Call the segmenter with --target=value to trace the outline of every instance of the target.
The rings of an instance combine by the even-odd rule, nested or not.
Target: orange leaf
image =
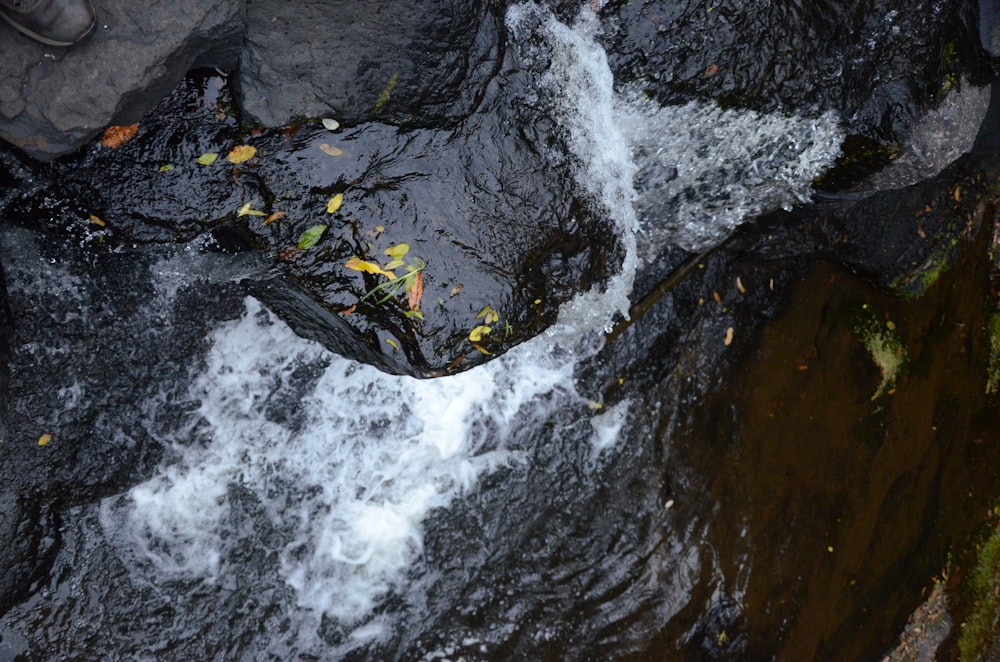
[[[102,142],[103,145],[110,148],[116,148],[132,139],[136,134],[139,128],[139,123],[121,126],[108,126],[103,133]]]
[[[415,310],[419,309],[420,302],[423,292],[422,272],[417,272],[414,277],[413,283],[412,287],[408,289],[408,305],[410,310]]]
[[[343,155],[343,150],[335,146],[325,143],[323,143],[318,146],[322,151],[328,155],[333,156],[339,156]]]

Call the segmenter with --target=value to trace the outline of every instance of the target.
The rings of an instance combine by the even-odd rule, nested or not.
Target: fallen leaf
[[[322,224],[316,224],[304,231],[297,244],[297,248],[301,250],[306,250],[316,245],[329,226]]]
[[[337,147],[326,143],[323,143],[318,146],[322,151],[328,155],[336,157],[343,155],[344,151]]]
[[[413,310],[408,310],[403,314],[408,318],[413,318],[421,320],[424,320],[424,316],[422,312],[418,308]]]
[[[469,340],[474,343],[479,342],[487,335],[492,331],[492,327],[485,325],[481,325],[476,327],[470,332],[469,336]]]
[[[423,281],[421,272],[417,272],[414,277],[413,284],[407,291],[408,293],[408,306],[411,310],[415,310],[419,309],[420,303],[423,293]]]
[[[725,346],[731,345],[734,335],[734,327],[729,327],[726,331],[724,342]]]
[[[954,199],[957,203],[961,201],[961,193],[960,186],[956,186],[954,192]]]
[[[340,126],[339,122],[334,119],[330,118],[323,118],[322,123],[325,128],[330,131],[336,131]]]
[[[486,306],[477,314],[477,318],[483,318],[483,320],[486,325],[490,325],[498,321],[499,321],[499,315],[497,311],[490,306]]]
[[[106,222],[94,214],[90,214],[89,217],[91,223],[97,225],[101,227],[106,227]]]
[[[171,164],[164,164],[159,167],[158,171],[161,172],[166,172],[174,170],[175,168],[176,167]]]
[[[119,126],[108,126],[103,133],[102,144],[107,147],[114,149],[127,142],[136,135],[139,128],[139,123],[134,124]]]
[[[709,77],[713,76],[718,73],[719,69],[718,65],[713,64],[707,67],[704,73],[704,77]]]
[[[492,355],[492,353],[484,348],[480,345],[476,343],[473,343],[473,347],[476,349],[481,353],[485,355]]]
[[[328,214],[332,214],[338,211],[343,201],[344,197],[344,193],[338,193],[332,197],[328,202],[326,210]]]
[[[52,434],[46,433],[41,435],[38,439],[37,444],[39,447],[43,447],[47,445],[52,439]]]
[[[595,411],[604,409],[604,404],[600,402],[594,401],[590,401],[588,404],[588,408]]]
[[[354,304],[342,311],[341,310],[341,315],[348,316],[355,312],[357,308],[357,304]]]
[[[367,273],[386,275],[392,279],[396,279],[394,274],[385,270],[379,265],[373,262],[363,260],[357,257],[351,257],[344,265],[346,268]]]
[[[450,297],[453,297],[460,293],[464,286],[460,283],[453,288],[450,293]]]
[[[396,351],[400,351],[399,345],[392,339],[387,337],[386,341],[389,345],[393,347]]]
[[[227,160],[231,163],[236,164],[244,162],[254,157],[256,153],[256,148],[248,145],[239,145],[232,149],[227,156]]]
[[[716,303],[721,303],[721,298],[720,294],[716,291],[717,292],[713,292],[713,298]]]
[[[266,216],[266,213],[262,211],[251,209],[251,203],[247,202],[238,212],[238,217],[249,215],[256,216]]]
[[[366,232],[366,236],[373,239],[376,238],[385,231],[384,226],[378,225],[373,229]]]
[[[200,165],[210,165],[215,162],[218,157],[218,153],[205,153],[198,157],[197,162]]]
[[[275,211],[266,218],[263,222],[264,225],[267,225],[288,215],[286,211]]]
[[[740,293],[742,294],[746,294],[747,290],[746,289],[742,283],[741,278],[737,275],[736,282],[737,288]]]
[[[400,259],[406,255],[410,251],[410,246],[405,243],[401,243],[389,247],[383,252],[387,255],[395,259]]]

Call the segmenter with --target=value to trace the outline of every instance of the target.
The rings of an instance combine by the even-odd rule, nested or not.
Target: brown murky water
[[[819,262],[793,293],[787,313],[764,329],[757,353],[731,387],[710,397],[706,409],[723,412],[731,402],[732,420],[718,423],[729,442],[689,445],[703,454],[690,460],[708,475],[715,475],[710,494],[717,506],[709,537],[728,591],[741,597],[744,632],[718,632],[716,642],[722,650],[739,636],[750,659],[873,659],[889,648],[931,577],[945,567],[950,552],[960,548],[1000,495],[1000,411],[985,391],[988,342],[986,323],[990,308],[989,263],[981,240],[919,300],[905,301],[876,291],[842,268]],[[882,376],[863,343],[858,327],[865,318],[893,330],[908,356],[895,387],[876,397]]]

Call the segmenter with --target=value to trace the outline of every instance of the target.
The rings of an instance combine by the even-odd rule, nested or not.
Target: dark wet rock
[[[247,40],[242,54],[240,87],[243,108],[249,120],[272,128],[305,118],[332,117],[351,124],[376,119],[413,126],[451,121],[469,114],[480,101],[485,82],[501,60],[502,11],[495,3],[482,1],[456,3],[437,0],[421,3],[417,12],[412,4],[389,0],[359,3],[350,0],[287,2],[280,0],[257,0],[247,4]]]
[[[602,14],[607,19],[609,60],[618,84],[635,86],[663,103],[679,103],[695,98],[717,99],[722,105],[804,113],[838,110],[850,134],[859,134],[885,144],[902,142],[919,113],[966,73],[981,80],[988,71],[979,50],[975,7],[971,3],[924,0],[916,4],[870,0],[862,4],[839,2],[787,4],[740,1],[679,3],[649,0],[609,4]]]
[[[194,1],[136,4],[127,0],[107,0],[97,3],[98,23],[94,33],[84,43],[69,49],[40,45],[4,25],[0,48],[0,60],[5,64],[0,71],[0,136],[41,161],[78,149],[107,125],[136,123],[182,80],[188,70],[197,65],[235,66],[244,30],[244,3],[240,0]]]
[[[4,613],[25,596],[33,582],[43,577],[58,548],[58,537],[57,520],[48,508],[37,500],[21,497],[12,483],[13,474],[4,472],[5,484],[0,496],[0,558],[4,559],[0,567],[0,614]]]

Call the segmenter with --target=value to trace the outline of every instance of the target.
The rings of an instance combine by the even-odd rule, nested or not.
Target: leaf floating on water
[[[227,156],[227,160],[232,164],[236,164],[244,162],[254,157],[256,153],[256,148],[248,145],[239,145],[232,149]]]
[[[384,232],[385,230],[384,226],[378,225],[373,229],[366,232],[366,236],[372,239],[376,238]]]
[[[410,251],[410,246],[405,243],[401,243],[389,247],[383,252],[390,257],[398,260],[404,257]]]
[[[399,346],[393,339],[387,337],[386,341],[389,345],[393,347],[396,351],[400,351],[400,347]]]
[[[331,198],[328,203],[326,208],[327,213],[332,214],[338,211],[342,204],[344,197],[344,193],[338,193]]]
[[[134,124],[119,126],[108,126],[103,133],[102,144],[107,147],[114,149],[127,142],[136,135],[139,128],[139,123]]]
[[[387,275],[390,279],[396,280],[395,274],[385,270],[379,265],[373,262],[363,260],[357,257],[351,257],[344,265],[346,268],[366,273]]]
[[[262,211],[251,209],[251,203],[247,202],[238,212],[238,217],[249,215],[256,216],[266,216],[266,213]]]
[[[469,335],[469,340],[474,343],[480,342],[482,339],[492,331],[492,327],[485,325],[481,325],[474,328]]]
[[[284,217],[287,216],[287,212],[283,211],[275,211],[266,218],[263,222],[264,225],[267,225]]]
[[[336,131],[340,127],[340,123],[334,119],[330,118],[323,118],[322,123],[325,128],[330,131]]]
[[[424,316],[422,312],[418,309],[407,310],[404,314],[407,318],[415,319],[424,320]]]
[[[725,346],[729,346],[732,342],[734,337],[734,327],[729,327],[726,331],[724,342]]]
[[[718,73],[719,69],[718,65],[713,64],[707,67],[704,73],[704,77],[709,77],[713,76]]]
[[[453,297],[460,293],[463,288],[463,284],[460,283],[454,287],[451,291],[449,297]]]
[[[421,272],[417,272],[413,278],[413,284],[407,289],[408,297],[408,306],[411,311],[416,311],[419,309],[420,303],[423,293],[423,281]]]
[[[200,165],[205,165],[205,166],[213,164],[218,157],[218,153],[205,153],[198,157],[197,162]]]
[[[352,304],[352,305],[342,311],[341,310],[341,315],[348,316],[355,312],[357,308],[357,304]]]
[[[37,444],[40,448],[45,446],[52,440],[52,434],[46,433],[40,436],[37,441]]]
[[[297,248],[301,250],[306,250],[316,245],[329,226],[322,224],[317,224],[307,229],[301,236],[297,244]]]
[[[588,408],[595,411],[601,410],[604,408],[604,404],[600,402],[594,401],[590,401],[588,404]]]
[[[175,169],[175,166],[171,164],[162,164],[158,169],[159,172],[166,172],[171,171]]]
[[[344,151],[337,147],[326,143],[323,143],[318,146],[322,151],[328,155],[336,157],[343,155]]]
[[[737,275],[736,282],[737,288],[740,293],[745,295],[747,291],[742,282],[740,277],[738,276]]]
[[[489,351],[484,348],[480,345],[476,343],[473,343],[473,347],[479,351],[481,353],[485,355],[492,355],[492,352]]]
[[[94,214],[90,214],[89,217],[90,222],[101,227],[106,227],[106,222]]]

